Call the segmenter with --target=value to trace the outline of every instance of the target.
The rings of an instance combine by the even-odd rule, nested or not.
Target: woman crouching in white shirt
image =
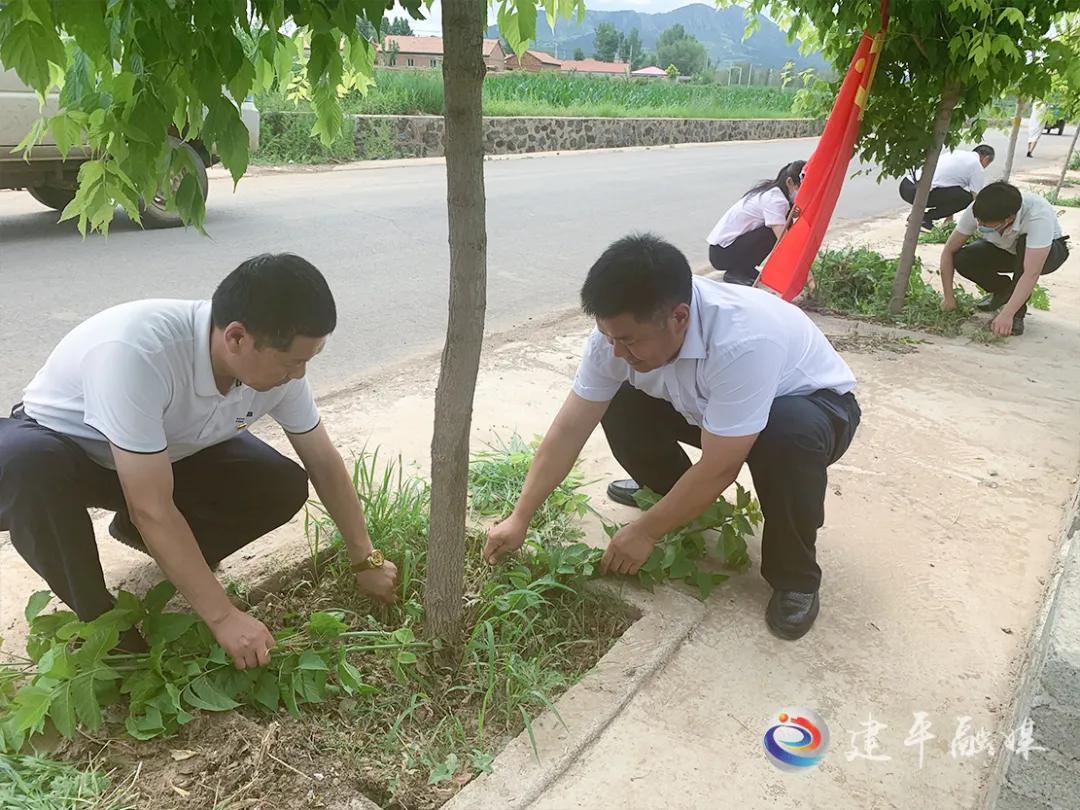
[[[758,266],[764,261],[786,229],[789,212],[801,183],[805,161],[799,160],[785,165],[774,180],[764,181],[755,186],[725,212],[708,236],[710,262],[715,269],[724,273],[724,282],[753,286],[758,274]]]

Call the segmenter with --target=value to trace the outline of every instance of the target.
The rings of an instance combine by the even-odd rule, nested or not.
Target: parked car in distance
[[[56,114],[59,110],[58,94],[49,95],[43,110],[35,92],[20,80],[13,69],[0,72],[0,189],[24,189],[39,202],[60,212],[75,196],[78,171],[83,162],[91,158],[89,148],[73,147],[64,159],[53,140],[48,135],[32,149],[29,155],[14,150],[30,131],[38,117]],[[174,129],[161,137],[172,139],[175,147],[189,150],[205,200],[208,190],[206,168],[219,161],[211,146],[198,139],[181,140]],[[151,228],[175,227],[183,224],[179,216],[166,208],[164,198],[160,195],[156,199],[143,201],[141,216],[144,227]],[[249,132],[249,146],[252,152],[258,149],[260,120],[259,112],[249,99],[241,104],[240,115]]]

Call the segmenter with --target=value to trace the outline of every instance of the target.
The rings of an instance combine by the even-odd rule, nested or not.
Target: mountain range
[[[789,60],[794,61],[797,71],[809,67],[825,71],[829,67],[820,56],[799,54],[798,42],[788,43],[786,34],[768,18],[759,15],[760,28],[748,39],[742,40],[747,21],[743,8],[737,7],[718,9],[714,6],[696,3],[667,12],[649,13],[626,10],[605,11],[587,10],[583,22],[558,20],[553,34],[544,14],[539,15],[537,21],[537,36],[533,48],[565,59],[572,57],[576,49],[581,49],[588,56],[592,56],[595,27],[602,23],[609,23],[625,35],[636,28],[646,49],[653,51],[660,33],[674,25],[680,24],[703,44],[712,62],[719,66],[749,62],[756,66],[780,68]],[[498,37],[497,26],[489,29],[489,37]]]

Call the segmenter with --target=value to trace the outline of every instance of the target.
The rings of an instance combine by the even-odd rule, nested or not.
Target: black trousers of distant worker
[[[823,390],[804,396],[783,396],[773,401],[767,425],[757,437],[747,460],[764,518],[761,573],[774,589],[809,593],[818,591],[822,572],[816,561],[816,531],[823,525],[828,466],[838,460],[847,449],[860,422],[861,411],[854,395]],[[668,401],[654,398],[624,382],[601,422],[614,456],[639,485],[666,495],[691,465],[679,442],[700,448],[701,429],[690,424]]]
[[[1023,272],[1023,263],[1026,250],[1026,234],[1017,239],[1015,255],[982,239],[977,240],[961,248],[954,256],[954,269],[960,275],[974,282],[985,291],[994,294],[1011,294]],[[1067,260],[1069,253],[1067,238],[1063,236],[1053,241],[1043,267],[1041,275],[1053,273]],[[1026,302],[1017,313],[1017,317],[1024,317],[1028,308]]]
[[[10,418],[0,418],[0,530],[9,531],[14,548],[82,620],[90,620],[109,610],[115,602],[106,587],[88,507],[97,507],[116,512],[126,543],[146,553],[138,532],[131,523],[117,473],[94,462],[75,441],[32,420],[17,406]],[[189,524],[207,564],[212,565],[292,518],[303,506],[309,493],[306,471],[246,431],[173,464],[174,502]]]
[[[709,258],[713,267],[717,270],[725,273],[725,281],[750,285],[756,281],[759,266],[769,254],[778,241],[774,231],[769,226],[763,226],[739,235],[729,246],[710,245]]]
[[[931,189],[924,214],[924,223],[931,226],[933,221],[951,216],[964,210],[973,202],[974,196],[971,192],[960,186],[948,186]],[[907,203],[912,204],[915,198],[916,184],[909,178],[905,177],[900,183],[900,195]]]

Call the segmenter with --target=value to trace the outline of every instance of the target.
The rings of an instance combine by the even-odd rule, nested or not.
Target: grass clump
[[[259,149],[252,155],[252,163],[265,165],[342,163],[357,159],[354,137],[355,124],[351,119],[345,118],[340,135],[328,146],[324,146],[318,137],[311,136],[311,130],[316,118],[313,113],[301,111],[295,104],[291,110],[262,115],[260,123]]]
[[[1044,195],[1051,204],[1066,207],[1080,207],[1080,197],[1064,197],[1055,195],[1053,192],[1048,192]]]
[[[109,775],[95,768],[92,762],[85,768],[39,756],[0,754],[0,806],[7,810],[134,810],[136,806],[131,791],[125,786],[114,785]]]
[[[918,244],[944,244],[955,229],[955,222],[943,221],[933,226],[931,230],[921,232],[918,238]]]
[[[975,314],[976,298],[961,288],[955,289],[956,309],[948,313],[941,310],[942,296],[923,277],[922,263],[917,257],[910,276],[904,307],[899,315],[893,317],[888,310],[897,261],[866,247],[853,247],[844,249],[822,251],[814,262],[813,273],[815,284],[808,300],[812,305],[838,313],[945,335],[958,335],[963,324]]]

